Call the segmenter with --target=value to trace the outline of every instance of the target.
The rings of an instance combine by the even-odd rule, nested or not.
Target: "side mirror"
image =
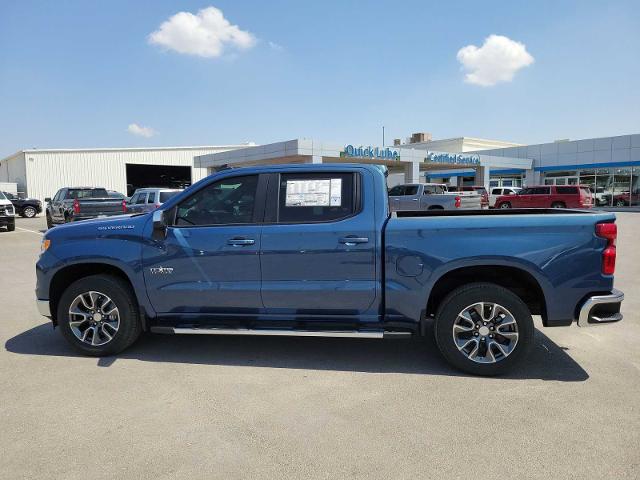
[[[51,202],[51,198],[49,197],[47,197],[43,200],[45,200],[45,202],[49,203]]]
[[[152,238],[156,240],[161,240],[166,238],[167,228],[168,225],[166,219],[164,210],[155,210],[152,217],[153,227]]]

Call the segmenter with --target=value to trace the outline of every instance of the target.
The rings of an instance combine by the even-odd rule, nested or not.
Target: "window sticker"
[[[291,180],[286,181],[286,190],[285,207],[305,207],[328,206],[341,206],[342,179],[336,179]]]

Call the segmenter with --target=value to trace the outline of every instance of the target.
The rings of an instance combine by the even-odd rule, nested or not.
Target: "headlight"
[[[44,238],[43,239],[41,243],[41,253],[43,253],[50,247],[51,241],[51,240]]]

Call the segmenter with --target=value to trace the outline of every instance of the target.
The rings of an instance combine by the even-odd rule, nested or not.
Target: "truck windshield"
[[[66,199],[71,199],[94,198],[106,198],[109,196],[106,189],[69,189],[65,198]]]

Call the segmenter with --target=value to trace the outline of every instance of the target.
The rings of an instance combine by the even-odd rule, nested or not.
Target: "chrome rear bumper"
[[[590,297],[585,301],[579,311],[578,324],[581,327],[589,327],[599,324],[619,322],[623,317],[619,310],[620,305],[624,298],[623,292],[613,289],[611,294],[603,295],[598,295]],[[595,307],[606,305],[612,306],[614,311],[606,312],[606,310],[599,314],[599,312],[592,313]],[[616,304],[618,308],[616,309]]]
[[[36,299],[36,304],[38,311],[42,316],[51,317],[50,307],[49,300],[44,300]]]

